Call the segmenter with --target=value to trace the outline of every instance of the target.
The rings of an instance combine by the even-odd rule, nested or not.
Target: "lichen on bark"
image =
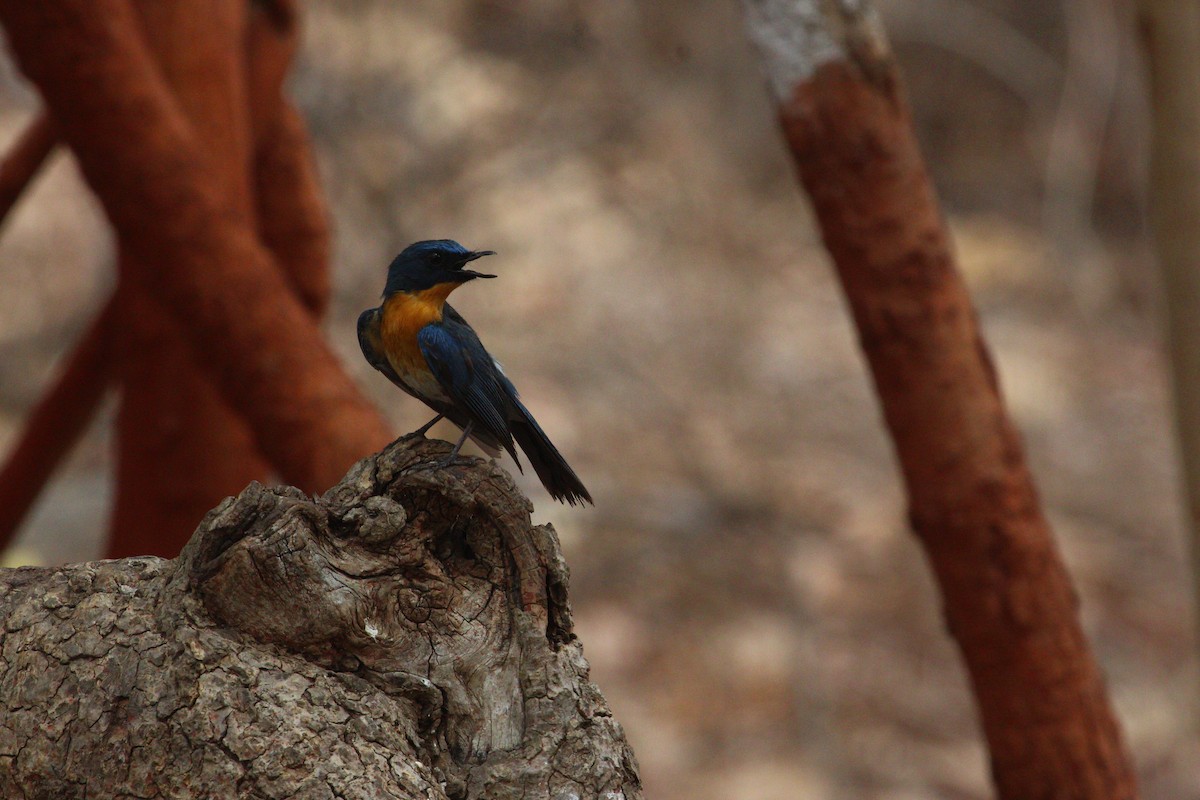
[[[500,468],[467,458],[441,469],[446,443],[408,439],[356,464],[339,484],[315,499],[295,489],[252,485],[210,512],[178,559],[142,558],[0,572],[0,796],[34,798],[597,798],[640,798],[636,761],[598,689],[590,683],[581,645],[572,632],[565,565],[552,527],[530,525],[528,502]]]

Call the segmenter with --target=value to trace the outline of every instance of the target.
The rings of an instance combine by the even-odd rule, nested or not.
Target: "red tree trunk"
[[[122,245],[117,305],[121,322],[115,333],[122,402],[117,417],[116,491],[107,556],[113,558],[145,554],[173,557],[189,538],[199,520],[219,499],[236,493],[252,480],[267,480],[269,468],[257,449],[248,426],[222,399],[192,355],[172,310],[162,305],[138,278],[151,270],[171,269],[170,262],[131,264],[136,257]],[[143,2],[139,4],[145,39],[207,156],[229,208],[239,217],[251,220],[250,139],[242,45],[247,11],[244,0],[221,0],[203,4]]]
[[[1076,596],[1040,506],[1018,437],[1003,406],[991,361],[960,275],[894,79],[876,84],[845,64],[829,64],[798,91],[783,113],[785,129],[851,306],[907,485],[912,526],[922,541],[941,588],[948,625],[966,660],[991,752],[994,775],[1002,798],[1133,798],[1136,787],[1102,679],[1079,624]]]
[[[935,571],[950,631],[963,653],[980,713],[1000,796],[1011,800],[1135,798],[1136,782],[1100,674],[1079,624],[1077,599],[1043,513],[1015,430],[1007,415],[968,293],[957,269],[935,195],[916,142],[898,74],[877,21],[867,4],[748,0],[752,30],[766,54],[780,99],[782,125],[852,311],[900,463],[909,499],[912,524]]]
[[[298,45],[299,24],[293,0],[276,0],[272,3],[252,4],[247,34],[246,66],[251,126],[254,143],[254,185],[259,235],[307,308],[319,319],[326,313],[331,293],[329,272],[330,234],[328,219],[307,132],[300,114],[284,97],[283,87]]]
[[[156,69],[128,0],[65,0],[50,5],[0,0],[0,17],[17,60],[43,94],[65,140],[74,149],[85,176],[101,200],[130,257],[131,271],[170,313],[200,363],[211,373],[222,395],[250,422],[258,445],[285,479],[311,492],[328,487],[356,459],[384,444],[390,436],[386,424],[343,372],[312,319],[257,238],[250,220],[229,201],[221,176]]]

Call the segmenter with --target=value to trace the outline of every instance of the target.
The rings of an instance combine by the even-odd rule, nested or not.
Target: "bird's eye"
[[[430,263],[435,264],[440,264],[442,260],[442,254],[439,252],[432,252],[429,257]]]

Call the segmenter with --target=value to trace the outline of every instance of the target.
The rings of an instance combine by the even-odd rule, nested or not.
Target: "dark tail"
[[[515,412],[509,424],[513,436],[529,460],[535,472],[553,499],[573,505],[586,503],[594,505],[592,498],[576,474],[549,439],[528,410],[517,399],[514,403]]]

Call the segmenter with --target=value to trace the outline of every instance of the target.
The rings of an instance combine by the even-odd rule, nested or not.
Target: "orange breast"
[[[388,298],[382,305],[380,332],[384,350],[392,367],[401,377],[415,373],[426,373],[428,368],[417,342],[417,334],[425,325],[442,320],[442,308],[447,297],[458,284],[446,283],[415,293],[397,293]]]

